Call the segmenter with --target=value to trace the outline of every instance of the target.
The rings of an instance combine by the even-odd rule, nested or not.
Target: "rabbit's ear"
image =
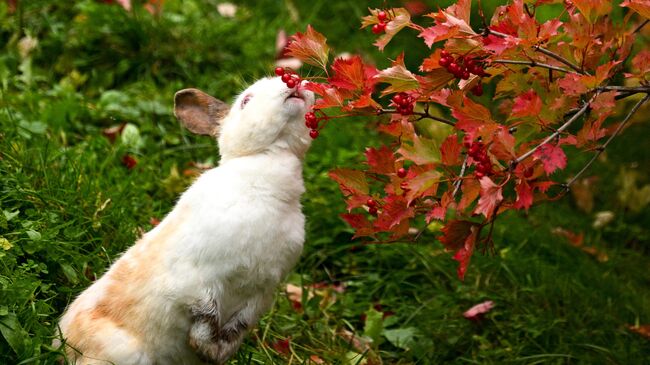
[[[221,120],[226,116],[230,108],[228,104],[209,95],[200,90],[191,88],[178,91],[174,97],[174,114],[182,123],[187,128],[193,133],[214,136],[218,135]]]

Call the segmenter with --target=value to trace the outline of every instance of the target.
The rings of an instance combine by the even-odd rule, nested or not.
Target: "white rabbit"
[[[313,104],[315,96],[300,85],[291,90],[277,77],[258,80],[237,98],[232,107],[196,89],[180,90],[175,96],[175,114],[192,132],[217,136],[221,158],[219,166],[203,174],[181,197],[174,208],[157,227],[148,232],[70,305],[60,322],[60,331],[69,361],[74,364],[145,365],[223,363],[237,350],[245,335],[271,305],[275,288],[297,261],[304,242],[304,217],[301,211],[300,198],[304,190],[302,175],[302,160],[311,142],[303,117]]]

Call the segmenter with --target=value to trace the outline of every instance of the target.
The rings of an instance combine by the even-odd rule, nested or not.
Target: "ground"
[[[242,1],[233,19],[216,12],[217,1],[167,1],[161,14],[152,15],[135,2],[131,13],[114,4],[87,0],[62,5],[38,0],[22,2],[13,15],[5,3],[0,3],[0,37],[5,43],[0,63],[0,364],[54,363],[57,350],[50,347],[57,320],[68,303],[102,273],[133,240],[163,217],[201,168],[217,162],[216,144],[207,137],[194,137],[182,129],[171,113],[173,92],[184,87],[199,87],[226,101],[257,78],[273,73],[276,33],[282,27],[289,33],[304,29],[309,22],[326,35],[335,52],[360,53],[384,66],[405,47],[415,59],[429,51],[423,44],[399,37],[384,55],[372,48],[373,33],[357,29],[367,6],[353,2]],[[438,228],[432,225],[416,243],[370,244],[352,240],[352,231],[338,215],[344,211],[342,196],[326,173],[333,168],[361,165],[364,147],[381,145],[382,139],[359,120],[346,120],[321,132],[305,162],[307,237],[305,253],[287,282],[293,286],[279,288],[274,308],[261,322],[231,363],[238,364],[331,363],[437,364],[442,363],[533,363],[643,364],[650,358],[650,342],[628,328],[650,322],[650,212],[648,208],[650,157],[646,144],[650,129],[646,118],[640,118],[608,150],[586,176],[593,177],[576,194],[532,208],[529,213],[510,213],[496,221],[494,249],[474,257],[464,282],[456,278],[456,264],[437,240]],[[489,299],[496,306],[480,320],[470,321],[461,314],[471,306]],[[566,171],[576,171],[591,156],[574,152]],[[592,227],[597,212],[612,211],[613,220],[601,228]],[[121,135],[110,132],[109,128],[128,123]],[[497,1],[485,1],[490,9]]]

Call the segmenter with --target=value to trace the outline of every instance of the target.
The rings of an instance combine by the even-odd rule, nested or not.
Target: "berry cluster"
[[[372,32],[375,34],[380,34],[384,32],[385,32],[386,26],[387,13],[384,11],[380,11],[377,15],[378,21],[380,22],[372,26]]]
[[[469,79],[470,75],[473,74],[482,77],[487,75],[484,70],[483,66],[479,60],[473,58],[461,56],[454,58],[447,50],[442,50],[440,56],[439,65],[447,69],[447,71],[454,75],[456,78],[465,80]],[[483,93],[482,84],[479,83],[471,89],[472,93],[477,96],[481,96]]]
[[[368,211],[370,215],[376,216],[378,211],[378,208],[377,203],[374,199],[370,198],[369,198],[366,203],[368,207]]]
[[[312,139],[314,139],[318,137],[319,133],[318,128],[318,124],[320,120],[325,118],[318,118],[314,112],[309,112],[305,114],[305,124],[309,129],[310,127],[310,132],[309,134]]]
[[[471,144],[468,149],[468,154],[476,163],[476,169],[475,173],[476,177],[480,179],[480,178],[494,174],[491,161],[483,144],[480,140]]]
[[[299,75],[298,75],[292,71],[281,67],[277,67],[276,69],[275,67],[275,73],[276,75],[281,77],[281,80],[285,83],[287,87],[291,89],[295,87],[300,84],[301,80]]]
[[[401,92],[393,96],[392,101],[392,105],[396,107],[396,112],[402,115],[411,115],[414,109],[415,99],[414,97],[404,92]]]

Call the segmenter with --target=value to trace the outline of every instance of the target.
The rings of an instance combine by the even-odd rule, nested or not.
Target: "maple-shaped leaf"
[[[639,78],[645,78],[646,75],[650,73],[650,50],[640,50],[634,57],[631,62],[634,70],[636,71],[635,74],[639,75]],[[650,1],[648,1],[649,5],[650,7]]]
[[[504,53],[508,50],[514,48],[519,45],[521,39],[511,36],[501,37],[490,34],[482,38],[482,48],[496,55],[500,55]],[[492,29],[492,27],[489,28]]]
[[[551,19],[540,25],[539,33],[538,35],[539,41],[547,41],[552,38],[558,35],[558,31],[560,27],[564,24],[558,19]]]
[[[456,253],[453,257],[453,259],[459,262],[459,266],[457,270],[457,274],[460,280],[464,280],[464,277],[472,255],[474,251],[479,230],[477,226],[471,226],[470,229],[470,234],[466,238],[462,246]]]
[[[444,165],[451,166],[460,165],[460,154],[462,146],[458,141],[458,136],[455,134],[451,134],[445,139],[441,145],[440,149],[441,155],[441,160]]]
[[[382,146],[382,147],[378,149],[372,148],[367,148],[365,154],[369,167],[368,171],[377,173],[382,174],[390,174],[395,172],[395,158],[394,154],[392,150],[386,146]]]
[[[444,245],[446,250],[451,251],[455,251],[463,247],[467,238],[471,233],[471,228],[478,225],[476,223],[464,220],[451,220],[445,224],[441,231],[444,234],[439,238],[440,242]]]
[[[538,95],[534,90],[530,89],[530,90],[524,93],[517,96],[514,100],[513,109],[512,107],[511,117],[519,117],[536,116],[540,113],[543,103],[541,99]]]
[[[374,229],[372,223],[367,219],[366,215],[362,214],[341,214],[340,216],[353,228],[355,229],[355,233],[354,237],[370,236],[374,233]]]
[[[388,83],[390,86],[382,91],[382,96],[393,93],[414,90],[419,87],[419,81],[415,74],[414,74],[407,69],[404,63],[404,56],[403,52],[393,63],[391,67],[380,71],[375,77],[378,82]]]
[[[440,202],[436,205],[434,207],[426,216],[426,222],[429,223],[434,219],[441,220],[441,221],[445,219],[448,209],[455,207],[455,202],[451,190],[447,190],[442,196]]]
[[[579,10],[588,21],[592,24],[595,22],[597,18],[608,14],[613,10],[611,6],[612,0],[572,0],[573,5]]]
[[[484,177],[479,180],[481,188],[480,191],[480,198],[477,206],[475,210],[475,214],[483,214],[486,218],[490,219],[495,212],[497,206],[503,199],[502,191],[502,187],[496,184],[488,177]]]
[[[381,52],[395,35],[404,28],[410,25],[411,23],[410,13],[404,8],[383,9],[388,14],[390,14],[390,20],[386,23],[385,32],[382,36],[380,36],[374,44]],[[370,9],[371,15],[363,17],[362,22],[362,28],[374,25],[380,22],[377,15],[382,10],[378,9]]]
[[[572,96],[580,95],[586,93],[589,89],[585,84],[583,79],[580,75],[573,73],[569,73],[557,82],[559,86],[567,95]]]
[[[326,38],[320,33],[316,31],[309,24],[305,33],[297,33],[291,37],[291,42],[287,47],[288,55],[296,58],[304,62],[321,68],[326,71],[327,67],[329,48],[326,43]]]
[[[458,204],[458,210],[462,211],[469,207],[479,196],[480,190],[480,184],[478,180],[472,178],[470,179],[464,179],[461,185],[462,196]]]
[[[395,195],[390,195],[385,198],[385,203],[382,207],[374,226],[379,230],[384,231],[390,231],[404,221],[409,219],[415,216],[415,211],[413,207],[409,207],[405,198],[406,197]]]
[[[515,190],[517,194],[517,198],[514,205],[514,209],[524,209],[527,211],[533,203],[533,192],[531,186],[524,180],[522,180],[515,186]]]
[[[340,188],[344,195],[357,195],[359,194],[368,195],[369,189],[365,173],[361,171],[351,169],[339,168],[329,172],[329,176],[339,184]]]
[[[468,37],[476,36],[476,34],[468,23],[468,21],[459,17],[453,13],[458,10],[462,17],[470,17],[461,6],[464,5],[459,3],[460,7],[452,7],[427,15],[435,20],[435,25],[422,30],[418,36],[419,37],[424,39],[426,45],[430,48],[432,47],[433,43],[458,36],[460,35]],[[468,2],[463,1],[462,3],[467,4]]]
[[[397,151],[403,158],[414,162],[419,165],[429,164],[438,162],[440,159],[440,153],[437,145],[434,140],[424,137],[420,137],[414,133],[412,143],[407,141],[403,141],[401,146]]]
[[[516,157],[514,148],[515,146],[515,139],[513,135],[509,132],[507,128],[503,126],[499,126],[496,131],[493,135],[492,144],[490,149],[490,153],[496,157],[501,160],[510,160]]]
[[[376,81],[375,75],[379,72],[374,67],[364,64],[360,56],[354,56],[349,58],[337,58],[332,64],[331,69],[333,72],[333,76],[327,79],[330,84],[342,89],[355,91],[357,90],[372,91]]]
[[[405,196],[409,205],[416,199],[422,197],[435,195],[441,176],[440,172],[433,170],[429,170],[421,173],[414,177],[410,178],[403,183],[403,189],[407,189]],[[412,167],[408,172],[412,172],[416,169]]]
[[[567,159],[565,154],[561,147],[556,146],[549,143],[546,143],[538,148],[533,154],[534,158],[541,161],[543,165],[544,169],[547,174],[551,174],[553,172],[557,169],[564,169],[567,163]]]
[[[333,107],[342,107],[345,99],[352,97],[352,93],[349,92],[343,89],[338,89],[332,86],[326,84],[310,82],[305,85],[305,89],[309,90],[313,92],[320,97],[315,103],[315,108],[321,109]]]
[[[619,5],[622,7],[627,7],[635,11],[647,19],[650,19],[650,1],[646,0],[626,0]]]

